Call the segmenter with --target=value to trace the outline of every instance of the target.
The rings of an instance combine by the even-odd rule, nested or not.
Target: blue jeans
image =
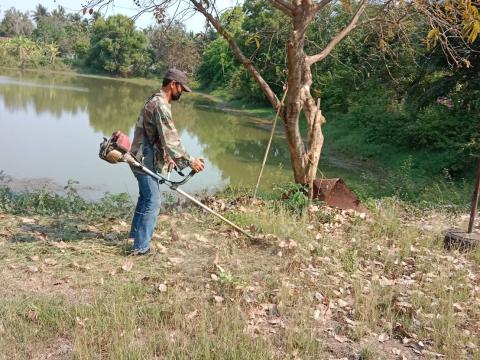
[[[152,177],[141,172],[133,171],[138,182],[139,190],[139,196],[131,226],[130,237],[134,239],[134,251],[141,253],[147,252],[150,246],[150,242],[153,235],[159,212],[161,203],[160,198],[160,191],[158,181]],[[143,145],[144,164],[148,169],[153,169],[154,150],[152,145],[147,142]]]

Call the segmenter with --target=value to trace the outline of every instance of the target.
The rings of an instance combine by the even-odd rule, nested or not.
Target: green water
[[[8,181],[13,188],[24,186],[61,190],[69,180],[79,181],[78,190],[87,198],[98,198],[107,191],[112,193],[127,192],[134,198],[137,193],[136,182],[126,164],[111,165],[98,158],[98,146],[103,136],[108,137],[114,130],[122,130],[131,136],[137,115],[147,97],[157,90],[153,87],[137,85],[118,80],[71,75],[0,70],[0,131],[3,136],[0,145],[0,177],[4,182]],[[269,135],[268,121],[212,110],[204,105],[209,102],[200,94],[184,94],[179,102],[173,103],[173,116],[184,146],[192,156],[203,156],[206,160],[206,170],[196,175],[183,189],[193,192],[212,191],[230,185],[251,186],[255,184]],[[262,180],[261,188],[268,191],[273,184],[291,181],[292,175],[286,143],[280,128],[274,140]],[[357,166],[341,162],[330,156],[322,160],[320,169],[324,176],[355,178],[359,173]]]

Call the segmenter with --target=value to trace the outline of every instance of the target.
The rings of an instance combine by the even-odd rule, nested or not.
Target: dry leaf
[[[383,333],[378,336],[378,341],[382,343],[388,340],[389,340],[389,335],[385,333]]]
[[[88,319],[81,320],[83,319],[81,319],[77,316],[75,320],[77,324],[81,326],[81,327],[85,327],[85,321]]]
[[[297,247],[299,245],[292,239],[287,239],[289,240],[285,241],[284,240],[279,243],[278,246],[283,249],[284,248],[290,250],[291,250]]]
[[[28,266],[27,269],[27,271],[31,273],[35,273],[39,271],[39,268],[35,266]]]
[[[224,300],[225,299],[221,296],[215,295],[214,298],[215,302],[218,303],[222,303]]]
[[[53,242],[52,245],[60,249],[63,249],[67,247],[67,244],[65,242],[61,241],[59,242]]]
[[[198,311],[196,308],[195,310],[191,312],[185,316],[185,319],[189,321],[193,319],[198,316]]]
[[[455,312],[463,312],[464,310],[462,306],[458,303],[453,303],[453,308]]]
[[[180,240],[180,236],[176,230],[172,227],[170,230],[171,241],[174,242],[176,242]]]
[[[401,350],[396,348],[392,348],[391,350],[393,354],[399,356],[397,355],[401,355]]]
[[[438,353],[426,350],[422,350],[421,353],[423,355],[428,355],[430,357],[441,358],[445,358],[445,355]]]
[[[159,223],[160,222],[163,222],[169,220],[170,218],[170,216],[169,215],[161,214],[160,214],[158,218]]]
[[[155,246],[156,248],[160,253],[165,254],[167,252],[167,248],[160,243],[156,243]]]
[[[33,309],[29,309],[26,315],[27,319],[33,322],[37,322],[38,320],[39,315],[37,310]]]
[[[55,266],[57,263],[58,262],[54,259],[50,258],[46,258],[45,260],[44,258],[44,262],[46,265]]]
[[[340,343],[343,343],[348,341],[348,338],[344,336],[335,334],[334,337],[335,340]]]
[[[209,241],[205,236],[198,234],[194,234],[193,236],[196,241],[203,243],[208,243]]]
[[[314,297],[317,301],[322,302],[323,302],[324,298],[324,296],[319,292],[315,292]]]
[[[79,270],[83,272],[85,272],[91,269],[89,266],[84,266],[79,264],[75,262],[74,262],[69,265],[69,266],[75,269]]]
[[[176,265],[182,263],[183,261],[183,259],[178,257],[170,257],[169,256],[168,261]]]
[[[122,265],[121,269],[127,272],[130,271],[133,267],[133,261],[129,259]]]

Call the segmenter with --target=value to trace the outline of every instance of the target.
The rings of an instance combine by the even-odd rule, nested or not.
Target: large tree
[[[191,9],[204,15],[207,20],[227,42],[238,61],[244,65],[274,108],[278,110],[284,122],[286,135],[295,182],[309,185],[310,190],[315,178],[323,144],[322,124],[326,121],[320,107],[320,102],[311,94],[311,87],[313,82],[312,67],[326,59],[338,45],[355,29],[365,26],[374,26],[379,34],[387,30],[400,33],[405,22],[422,20],[432,28],[426,39],[429,46],[440,44],[449,58],[456,64],[468,64],[468,60],[460,47],[453,47],[449,45],[452,39],[466,39],[467,42],[475,40],[480,30],[480,22],[477,6],[469,0],[447,0],[443,1],[423,0],[352,0],[268,0],[269,5],[282,13],[285,18],[285,26],[289,33],[284,46],[286,53],[287,96],[285,104],[282,104],[270,83],[266,80],[251,58],[247,57],[232,34],[223,24],[215,0],[165,0],[159,3],[149,0],[132,0],[139,10],[153,12],[158,20],[163,20],[166,7],[184,3],[185,12]],[[335,5],[341,6],[348,15],[340,28],[325,29],[326,42],[313,53],[306,52],[307,34],[316,17],[322,12],[330,9]],[[99,9],[114,2],[114,0],[90,0],[87,6]],[[299,123],[303,117],[306,122],[307,133],[304,139],[301,135]],[[338,12],[331,11],[329,15],[333,17],[338,16]]]
[[[33,25],[31,21],[28,16],[28,13],[24,13],[12,7],[9,10],[5,11],[4,17],[0,23],[0,35],[13,36],[30,36],[33,30]]]
[[[91,43],[91,51],[88,59],[88,63],[97,69],[124,76],[133,75],[143,75],[151,63],[150,55],[147,50],[147,38],[143,33],[135,29],[134,21],[123,15],[110,16],[106,21],[103,17],[98,17],[93,24]]]
[[[149,45],[153,53],[155,62],[160,64],[163,68],[174,67],[181,69],[190,74],[194,73],[200,61],[199,47],[193,35],[185,30],[185,26],[180,22],[173,20],[155,27],[150,27],[145,31],[149,41]]]

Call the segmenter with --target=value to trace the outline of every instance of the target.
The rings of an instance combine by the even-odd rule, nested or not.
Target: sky
[[[64,7],[69,12],[81,11],[82,6],[80,5],[88,0],[0,0],[0,18],[3,17],[3,12],[13,7],[24,12],[34,10],[37,4],[41,3],[44,6],[49,10],[55,9],[60,5]],[[132,0],[115,0],[115,6],[109,6],[108,9],[103,11],[106,16],[117,14],[123,14],[129,16],[133,16],[138,12]],[[195,32],[201,32],[204,28],[205,21],[203,16],[197,13],[185,22],[185,24],[187,29]],[[141,15],[139,19],[136,22],[137,27],[142,29],[155,24],[155,21],[152,13],[146,13]],[[237,0],[218,0],[217,2],[219,9],[224,9],[232,6],[236,4]],[[168,10],[169,15],[172,16],[175,12],[175,8]]]

